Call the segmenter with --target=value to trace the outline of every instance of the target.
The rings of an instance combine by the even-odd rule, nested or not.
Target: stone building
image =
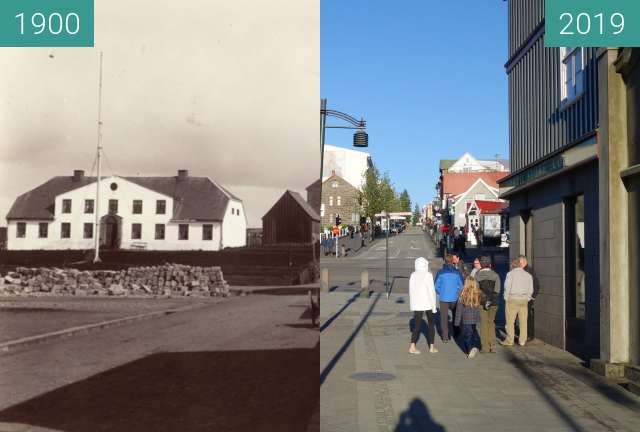
[[[330,227],[335,225],[335,219],[338,214],[341,218],[342,224],[351,225],[358,225],[360,218],[360,206],[358,202],[358,189],[334,172],[322,183],[322,196],[320,208],[321,224],[324,227]]]

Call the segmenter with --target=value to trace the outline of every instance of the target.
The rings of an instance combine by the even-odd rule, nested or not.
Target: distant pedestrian
[[[469,271],[462,258],[461,253],[455,251],[452,255],[452,263],[456,269],[460,272],[462,276],[466,279],[467,276],[469,276]]]
[[[473,262],[473,267],[470,273],[471,278],[472,277],[476,277],[475,276],[476,272],[481,269],[481,266],[479,257],[476,257]]]
[[[481,248],[483,246],[484,236],[484,235],[482,227],[478,226],[476,229],[476,236],[478,244],[478,248],[479,246]]]
[[[449,339],[449,309],[453,312],[464,283],[462,275],[452,264],[452,256],[448,254],[445,257],[445,265],[437,272],[435,280],[435,290],[439,297],[440,301],[440,314],[441,336],[444,343],[448,343]]]
[[[514,259],[511,264],[512,270],[506,275],[504,295],[506,310],[506,326],[507,334],[506,339],[500,343],[506,346],[513,346],[515,337],[515,321],[517,316],[519,327],[519,345],[524,346],[527,339],[527,325],[528,305],[533,293],[533,277],[521,267],[519,259]]]
[[[475,277],[483,294],[482,299],[483,307],[480,313],[481,318],[480,329],[480,335],[483,353],[490,353],[496,352],[497,342],[495,331],[495,319],[497,312],[501,283],[499,275],[493,270],[491,260],[489,256],[481,256],[480,261],[481,269],[475,273]]]
[[[529,341],[535,337],[535,300],[540,290],[540,284],[536,274],[533,268],[529,264],[527,258],[523,255],[519,255],[519,265],[527,272],[532,276],[533,280],[533,290],[532,297],[528,304],[528,321],[527,325],[528,331],[527,333]]]
[[[416,348],[416,344],[420,331],[423,313],[426,314],[428,328],[427,335],[427,342],[431,353],[438,352],[435,346],[435,334],[434,315],[437,311],[436,296],[434,285],[433,275],[428,268],[428,262],[425,258],[421,257],[415,260],[415,271],[411,274],[409,282],[409,288],[410,310],[414,312],[414,325],[412,330],[411,343],[408,353],[415,354],[420,354],[420,351]]]
[[[464,287],[457,304],[454,324],[457,326],[462,326],[462,343],[463,349],[468,358],[473,358],[477,354],[480,343],[477,328],[480,322],[481,299],[482,293],[476,280],[472,276],[465,279]]]

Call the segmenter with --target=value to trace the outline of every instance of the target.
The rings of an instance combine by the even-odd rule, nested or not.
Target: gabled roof
[[[308,191],[312,189],[319,188],[321,188],[322,183],[320,179],[315,180],[313,183],[306,187],[307,192]]]
[[[443,193],[457,195],[464,193],[480,178],[489,186],[497,189],[498,187],[497,180],[507,176],[509,172],[487,172],[455,173],[443,172]]]
[[[262,218],[263,219],[277,207],[280,202],[288,196],[292,198],[311,219],[315,221],[320,221],[320,218],[318,214],[306,200],[298,193],[287,189],[284,193],[269,210],[265,214]]]
[[[239,199],[206,177],[188,177],[181,179],[175,176],[169,177],[120,177],[126,180],[174,199],[173,220],[223,221],[229,199]],[[65,177],[59,176],[52,179],[17,198],[7,215],[7,220],[54,220],[54,204],[56,196],[96,182],[96,177],[85,177],[74,180],[72,176]]]
[[[478,200],[474,201],[475,206],[479,209],[482,214],[498,214],[503,210],[508,207],[508,203],[504,201],[494,201]]]
[[[347,180],[344,178],[336,174],[334,170],[331,175],[324,180],[322,184],[328,183],[329,181],[334,179],[338,179],[342,181],[353,188],[357,190],[357,188]]]
[[[454,204],[466,197],[476,186],[476,185],[480,184],[484,185],[486,189],[494,195],[497,199],[499,195],[499,189],[491,186],[485,182],[482,178],[478,178],[464,193],[454,196]]]
[[[439,164],[439,168],[441,171],[445,171],[447,170],[457,162],[457,160],[449,159],[447,160],[440,160]]]

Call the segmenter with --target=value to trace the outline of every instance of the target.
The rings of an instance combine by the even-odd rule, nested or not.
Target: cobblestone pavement
[[[428,354],[424,336],[418,341],[422,355],[408,355],[410,318],[407,294],[392,294],[389,300],[382,294],[374,294],[371,298],[355,297],[355,293],[333,292],[321,295],[321,430],[329,432],[350,431],[566,431],[637,431],[640,423],[640,399],[582,367],[579,360],[571,355],[537,341],[522,348],[500,348],[497,354],[483,354],[469,360],[455,343],[443,344],[436,335],[437,354]],[[377,377],[389,379],[384,381],[371,381]],[[371,373],[359,377],[353,373]]]

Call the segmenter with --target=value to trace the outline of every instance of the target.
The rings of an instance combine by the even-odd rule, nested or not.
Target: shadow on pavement
[[[394,432],[445,432],[446,430],[443,426],[435,422],[430,415],[427,407],[423,401],[419,399],[413,399],[408,408],[400,414],[398,424],[394,430]]]
[[[332,322],[340,316],[350,305],[356,301],[360,294],[360,292],[358,292],[352,296],[342,307],[341,309],[337,311],[334,315],[327,319],[320,327],[320,332],[324,331],[324,330],[330,326]]]
[[[381,293],[377,293],[375,298],[368,310],[358,325],[349,337],[341,347],[335,355],[329,362],[322,371],[320,375],[320,387],[325,382],[327,377],[336,365],[342,356],[353,342],[355,338],[366,322],[370,316],[374,309],[381,296]]]
[[[319,400],[317,371],[319,367],[319,343],[312,349],[212,352],[177,352],[153,354],[44,394],[1,411],[0,422],[20,423],[73,432],[116,431],[152,431],[156,432],[183,431],[284,431],[298,432],[306,430]]]

